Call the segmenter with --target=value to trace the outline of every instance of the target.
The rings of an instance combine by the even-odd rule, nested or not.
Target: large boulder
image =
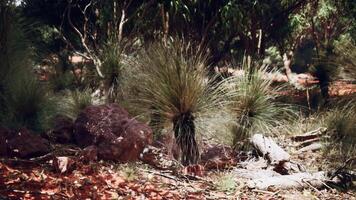
[[[49,141],[41,137],[40,136],[30,132],[27,128],[23,128],[18,131],[11,131],[10,135],[9,132],[6,139],[7,156],[11,157],[28,158],[40,156],[44,155],[50,152],[50,145]]]
[[[56,116],[55,120],[54,121],[54,127],[52,131],[50,133],[50,138],[54,141],[52,142],[61,143],[74,143],[74,132],[73,134],[74,128],[74,123],[72,119],[68,117],[62,116]]]
[[[237,156],[235,151],[230,147],[226,146],[218,145],[210,146],[212,145],[206,145],[202,152],[201,157],[200,164],[204,166],[206,170],[211,169],[220,170],[230,168],[236,165],[238,161],[238,159],[242,159],[241,158]]]
[[[0,155],[1,157],[5,157],[8,156],[7,149],[7,138],[10,133],[10,130],[9,130],[5,128],[0,126]]]
[[[153,139],[152,130],[145,124],[138,122],[135,118],[130,118],[126,110],[120,107],[116,104],[107,104],[109,105],[90,106],[83,110],[79,115],[74,124],[74,134],[76,143],[82,148],[94,145],[97,147],[98,157],[105,160],[111,160],[124,162],[137,160],[142,151],[147,144],[151,144]]]

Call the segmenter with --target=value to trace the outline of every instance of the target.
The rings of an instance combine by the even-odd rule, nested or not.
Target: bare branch
[[[120,23],[119,21],[118,36],[118,40],[120,41],[122,40],[122,36],[123,28],[124,25],[127,21],[128,20],[124,18],[126,18],[126,13],[124,9],[122,9],[121,14]]]
[[[83,14],[86,15],[86,12],[88,8],[92,5],[92,1],[90,1],[85,7],[83,11]]]
[[[70,16],[71,14],[71,7],[73,6],[69,5],[68,7],[67,16],[68,21],[70,25],[75,31],[79,36],[82,41],[82,43],[86,41],[83,41],[83,35],[79,30],[73,23]]]
[[[85,21],[83,26],[84,32],[85,33],[81,33],[80,31],[73,23],[70,16],[71,12],[71,8],[72,6],[73,5],[69,4],[67,14],[67,18],[70,25],[78,35],[80,38],[81,43],[85,50],[88,55],[87,56],[93,61],[96,68],[96,70],[98,74],[101,78],[104,78],[104,76],[102,73],[100,68],[101,68],[102,63],[98,57],[92,52],[86,43],[87,33],[87,25],[88,19],[84,11],[81,12],[85,14],[84,15]],[[84,10],[86,11],[86,10],[90,5],[92,3],[89,3]],[[79,53],[78,51],[77,53]],[[83,53],[82,55],[84,55]]]

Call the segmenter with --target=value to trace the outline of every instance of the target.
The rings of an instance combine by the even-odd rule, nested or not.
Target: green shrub
[[[47,128],[50,120],[55,113],[55,109],[49,96],[37,80],[32,72],[32,68],[33,64],[31,58],[31,50],[26,39],[25,25],[15,13],[11,7],[0,5],[0,76],[0,124],[10,128],[16,128],[25,127],[37,131],[42,131]]]
[[[94,103],[93,98],[89,89],[85,89],[81,91],[77,89],[78,90],[71,91],[67,91],[63,98],[59,101],[60,114],[64,115],[71,118],[71,119],[75,120],[81,111],[88,106],[93,105]]]
[[[337,65],[343,69],[343,76],[349,78],[355,79],[356,75],[356,59],[355,61],[356,55],[356,44],[354,40],[352,39],[351,35],[343,35],[339,40],[335,42],[335,46],[337,55],[336,60]]]
[[[126,41],[118,41],[115,39],[109,39],[105,45],[101,56],[103,60],[102,70],[104,75],[104,82],[106,97],[108,102],[113,102],[122,100],[123,96],[123,83],[125,66],[125,62],[126,58],[125,51],[129,45]]]
[[[137,60],[138,61],[131,66],[136,68],[136,72],[131,81],[131,90],[134,94],[132,104],[136,110],[152,120],[150,124],[158,129],[167,124],[169,124],[178,144],[181,148],[182,154],[181,160],[184,165],[195,164],[199,158],[199,151],[197,137],[198,133],[202,133],[202,129],[205,118],[215,116],[214,113],[221,110],[221,105],[224,104],[223,97],[223,92],[218,85],[214,85],[211,80],[207,78],[205,69],[206,65],[206,57],[197,53],[189,43],[184,43],[180,41],[175,41],[167,45],[159,43],[154,44],[149,48],[141,53]]]
[[[221,173],[215,178],[218,178],[214,181],[215,183],[216,187],[219,191],[226,192],[230,192],[232,193],[237,190],[238,184],[235,180],[233,173],[227,173],[223,174]]]
[[[326,113],[323,118],[323,122],[327,128],[329,137],[326,141],[326,145],[324,149],[324,154],[328,161],[328,166],[334,169],[342,165],[351,158],[353,158],[352,162],[347,163],[348,165],[344,167],[353,167],[350,169],[356,169],[356,162],[355,158],[356,152],[356,110],[355,101],[351,101],[350,103],[342,107],[338,107],[331,110]]]
[[[68,71],[65,72],[57,75],[50,76],[49,83],[53,91],[57,92],[68,89],[73,89],[75,86],[75,78],[72,72]]]
[[[307,116],[305,116],[302,112],[296,119],[285,123],[285,124],[277,129],[279,133],[284,135],[288,135],[292,137],[298,135],[302,135],[308,132],[316,130],[320,128],[323,130],[326,128],[324,125],[322,118],[322,114],[320,113],[315,113],[311,115]]]
[[[266,134],[276,133],[275,128],[283,125],[286,120],[293,119],[296,115],[291,105],[280,103],[275,99],[279,96],[280,88],[282,87],[272,86],[272,80],[266,77],[267,73],[265,68],[259,69],[245,69],[245,74],[242,76],[232,77],[228,82],[232,84],[231,88],[233,96],[231,100],[231,109],[233,112],[236,120],[236,124],[233,131],[234,135],[233,143],[235,147],[243,146],[245,144],[245,140],[253,133],[259,132]]]

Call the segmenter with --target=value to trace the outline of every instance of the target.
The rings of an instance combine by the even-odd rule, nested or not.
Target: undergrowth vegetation
[[[122,88],[124,72],[124,65],[125,67],[124,61],[125,57],[124,52],[126,45],[121,41],[117,41],[114,39],[110,39],[106,44],[102,54],[103,60],[103,64],[102,69],[103,67],[104,81],[104,85],[106,92],[107,97],[106,98],[108,102],[118,101],[122,99],[122,92],[123,94]]]
[[[21,1],[8,0],[0,2],[0,126],[16,130],[22,128],[41,133],[54,129],[53,120],[59,115],[63,115],[75,121],[81,111],[91,105],[116,103],[128,110],[129,114],[146,123],[152,128],[156,139],[165,134],[171,134],[179,148],[180,161],[185,166],[198,164],[202,148],[213,142],[233,147],[234,153],[250,149],[248,138],[257,133],[275,137],[300,135],[313,130],[325,130],[323,154],[327,168],[334,169],[341,166],[354,170],[356,166],[356,105],[355,96],[350,95],[346,101],[333,100],[329,88],[336,77],[349,78],[353,86],[356,75],[356,46],[351,30],[345,31],[354,17],[343,15],[344,21],[334,15],[334,11],[348,8],[346,1],[339,5],[333,1],[297,1],[291,2],[275,1],[270,5],[264,1],[200,1],[136,1],[57,1],[58,12],[47,13],[36,5],[52,8],[53,4],[46,0],[35,1],[25,0]],[[51,44],[44,49],[35,49],[40,46],[34,30],[29,30],[32,24],[18,13],[36,18],[46,28],[40,31],[42,38],[47,38]],[[233,177],[223,174],[217,179],[216,187],[222,191],[233,192],[238,187]],[[119,169],[128,181],[134,181],[140,179],[135,165],[127,165]],[[48,55],[36,60],[35,55],[48,50]],[[242,63],[235,62],[241,58],[245,58]],[[300,147],[290,145],[290,149],[296,149]],[[71,125],[68,132],[75,132]],[[174,39],[178,35],[186,39]],[[289,82],[287,90],[283,82]],[[336,26],[343,23],[343,29]],[[130,126],[123,122],[120,126]],[[298,101],[302,106],[295,106]]]
[[[133,97],[133,105],[150,118],[152,126],[158,127],[157,131],[168,122],[174,134],[176,140],[182,151],[182,160],[183,165],[194,164],[199,160],[199,150],[197,138],[197,134],[204,133],[199,128],[204,127],[197,124],[199,118],[210,117],[216,112],[220,112],[224,101],[224,93],[222,87],[213,83],[213,79],[208,78],[206,70],[206,56],[202,54],[195,52],[191,44],[180,41],[174,41],[166,45],[161,43],[153,44],[150,48],[142,52],[136,63],[139,73],[136,74],[136,79],[133,79],[132,84],[134,85],[133,90],[137,90],[137,96]]]
[[[61,99],[61,100],[57,102],[59,105],[60,111],[59,113],[72,119],[75,120],[81,111],[88,106],[93,105],[94,103],[93,97],[90,89],[78,90],[79,89],[72,91],[66,91],[66,93]]]
[[[236,189],[238,185],[238,184],[234,178],[233,174],[222,174],[222,173],[217,175],[214,181],[216,186],[218,190],[224,192],[228,192],[232,193],[237,190]]]
[[[53,103],[44,87],[40,84],[32,73],[32,68],[33,64],[31,58],[32,52],[28,42],[26,39],[26,26],[11,8],[0,7],[0,22],[1,26],[0,35],[1,40],[0,43],[0,123],[10,128],[17,128],[26,127],[33,130],[42,131],[48,128],[51,118],[54,116],[55,110]]]
[[[253,69],[245,69],[245,74],[242,76],[238,76],[231,78],[228,82],[233,85],[231,87],[232,98],[230,103],[232,112],[236,119],[234,128],[233,129],[233,144],[236,149],[246,144],[246,139],[254,133],[258,132],[271,135],[277,133],[276,128],[283,126],[286,121],[295,119],[296,115],[295,110],[292,105],[281,103],[277,101],[282,86],[273,86],[272,81],[265,76],[268,74],[266,68],[257,68]]]
[[[323,121],[328,131],[329,138],[325,141],[324,155],[328,159],[328,167],[332,168],[339,167],[342,165],[348,169],[355,169],[356,167],[356,110],[355,101],[351,101],[344,106],[334,108],[326,112],[323,117]]]
[[[340,40],[336,42],[336,52],[337,52],[339,56],[337,58],[335,62],[341,66],[343,71],[343,76],[345,76],[352,79],[352,78],[356,77],[356,59],[355,61],[356,55],[356,46],[355,41],[352,40],[350,35],[346,35],[340,38]]]

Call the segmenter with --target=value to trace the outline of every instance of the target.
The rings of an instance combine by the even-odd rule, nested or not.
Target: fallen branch
[[[176,181],[176,182],[179,181],[179,178],[178,178],[174,176],[169,175],[154,171],[142,169],[140,169],[151,174],[161,176],[165,178],[166,178]]]
[[[276,192],[267,191],[263,190],[253,189],[252,191],[254,192],[268,194],[273,196],[279,193],[281,191],[277,190]]]
[[[252,136],[251,141],[252,144],[256,149],[259,153],[261,153],[263,157],[268,159],[268,161],[272,164],[277,164],[281,162],[285,162],[290,160],[290,155],[273,141],[270,137],[266,137],[261,134],[256,134]]]
[[[281,176],[280,174],[276,172],[271,169],[261,169],[257,170],[243,169],[235,169],[234,172],[238,178],[252,179],[267,179],[272,177]]]
[[[322,139],[318,138],[312,138],[314,139],[310,139],[303,141],[305,142],[302,142],[295,146],[299,148],[311,145],[313,143],[318,142]]]
[[[300,189],[310,187],[311,184],[314,187],[319,188],[323,186],[326,179],[325,174],[324,172],[317,172],[315,173],[298,173],[291,175],[278,176],[261,178],[257,179],[254,179],[247,182],[247,186],[250,188],[254,188],[260,190],[266,190],[271,187],[275,187],[281,189]]]
[[[319,150],[324,146],[320,143],[315,143],[311,144],[298,150],[297,153],[297,154],[309,151],[315,151]]]
[[[318,129],[311,131],[308,132],[302,135],[299,135],[295,136],[292,138],[293,140],[298,142],[302,141],[309,140],[317,138],[321,136],[325,133],[327,129],[324,127],[319,127]]]

